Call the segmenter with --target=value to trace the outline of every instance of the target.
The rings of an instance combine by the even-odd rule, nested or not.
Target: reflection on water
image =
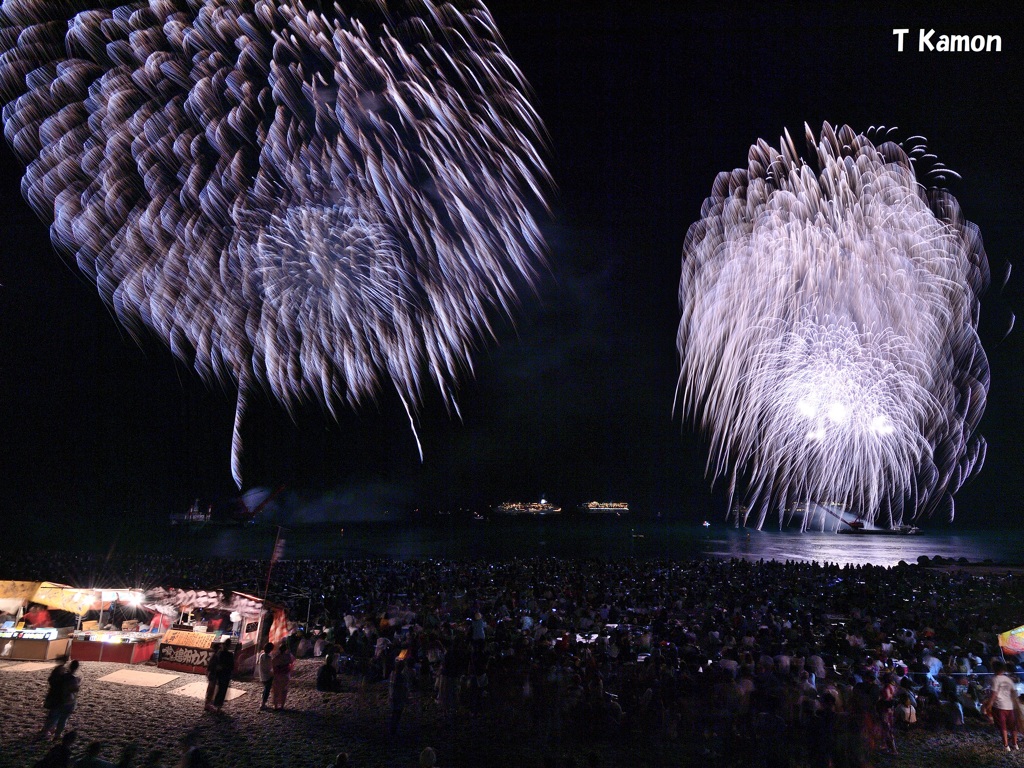
[[[751,559],[813,561],[837,563],[841,565],[854,564],[897,565],[901,560],[912,564],[921,556],[958,559],[963,557],[973,562],[989,559],[1000,561],[1011,559],[1012,549],[999,547],[996,539],[984,531],[973,535],[927,534],[912,536],[844,535],[832,533],[750,532],[733,530],[716,537],[707,552],[715,556]]]
[[[868,563],[890,566],[905,561],[912,564],[921,556],[1009,563],[1022,560],[1024,533],[999,531],[927,531],[921,536],[881,536],[746,530],[713,525],[709,530],[692,524],[651,520],[566,518],[526,520],[497,518],[482,522],[458,519],[436,523],[353,523],[322,525],[286,531],[285,558],[299,558],[487,559],[494,560],[535,556],[620,558],[705,557],[831,562],[843,565]],[[218,557],[267,558],[273,546],[274,528],[254,527],[207,530],[189,541],[179,541],[173,551]]]

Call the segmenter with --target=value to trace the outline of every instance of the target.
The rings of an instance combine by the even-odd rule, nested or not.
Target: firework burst
[[[798,510],[815,504],[845,511],[847,517],[895,525],[941,508],[953,515],[952,495],[983,463],[985,442],[973,434],[984,410],[990,377],[987,359],[977,334],[980,295],[989,282],[988,262],[976,226],[964,220],[957,202],[948,192],[919,185],[910,157],[897,143],[873,141],[845,126],[836,131],[826,123],[818,140],[807,128],[810,162],[799,158],[787,133],[778,151],[761,141],[750,149],[747,168],[720,174],[685,240],[679,296],[682,315],[676,343],[682,360],[676,399],[711,438],[708,473],[727,479],[739,522],[760,527],[771,513],[783,524]],[[940,179],[949,172],[936,163],[930,177]]]
[[[240,484],[241,425],[249,392],[261,385],[289,409],[308,399],[333,407],[363,402],[390,380],[412,417],[430,380],[454,409],[454,383],[468,369],[473,345],[490,333],[488,313],[513,310],[517,289],[532,283],[543,260],[543,244],[532,209],[541,207],[549,180],[538,152],[543,133],[520,73],[508,56],[489,12],[477,2],[435,5],[428,1],[354,3],[354,12],[313,13],[297,1],[155,0],[128,5],[4,0],[0,22],[0,88],[6,137],[27,168],[21,189],[37,214],[51,223],[52,243],[73,258],[133,334],[147,327],[207,381],[222,380],[238,387],[231,473]]]

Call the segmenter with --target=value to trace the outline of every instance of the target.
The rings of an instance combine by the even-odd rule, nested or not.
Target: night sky
[[[898,137],[926,136],[930,150],[963,178],[950,186],[968,219],[979,225],[992,267],[994,288],[983,298],[982,334],[992,367],[992,386],[981,430],[990,443],[986,467],[957,497],[957,525],[967,526],[1016,518],[1024,489],[1023,329],[998,343],[1010,312],[1021,312],[1021,275],[997,290],[1008,262],[1022,267],[1024,35],[1009,2],[999,11],[837,11],[828,3],[809,10],[775,2],[754,13],[682,9],[679,3],[526,2],[490,4],[511,53],[534,90],[534,103],[550,134],[553,216],[544,223],[551,267],[511,321],[496,322],[497,342],[482,343],[474,358],[475,376],[462,379],[458,397],[461,421],[431,394],[419,417],[422,464],[401,403],[390,393],[335,422],[315,405],[292,418],[267,399],[256,403],[245,426],[245,487],[288,485],[282,500],[309,518],[376,514],[385,509],[487,508],[506,500],[534,500],[542,494],[567,508],[591,499],[626,500],[638,511],[699,519],[725,515],[723,496],[704,476],[705,442],[671,407],[677,375],[677,293],[683,240],[718,172],[745,165],[748,146],[761,137],[773,144],[787,127],[802,151],[805,120],[817,134],[824,120],[862,131],[873,125],[899,126]],[[116,323],[92,286],[50,248],[47,230],[19,196],[21,170],[5,144],[0,155],[0,186],[5,214],[0,221],[0,382],[6,445],[0,455],[0,513],[7,521],[156,520],[185,509],[193,498],[228,499],[237,494],[228,466],[235,393],[209,389],[155,338],[140,346]],[[918,53],[919,28],[948,34],[1001,34],[1002,53]],[[909,28],[906,52],[898,53],[893,28]]]

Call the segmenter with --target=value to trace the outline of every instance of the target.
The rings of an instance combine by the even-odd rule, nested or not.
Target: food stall
[[[235,647],[235,671],[248,672],[252,670],[258,648],[268,638],[280,637],[284,626],[284,610],[268,605],[258,597],[228,590],[186,590],[161,588],[146,592],[145,607],[165,615],[176,615],[176,623],[163,637],[160,645],[158,667],[186,672],[203,673],[207,667],[215,643],[223,639],[230,639]]]
[[[143,663],[152,659],[162,636],[158,631],[139,631],[140,623],[137,619],[124,620],[112,625],[103,625],[104,616],[113,619],[116,606],[125,606],[132,616],[140,608],[145,597],[144,592],[133,590],[95,590],[93,608],[99,612],[98,621],[83,622],[81,628],[72,634],[71,658],[81,661],[103,661],[130,664]],[[158,630],[161,623],[155,622]]]
[[[71,641],[69,636],[70,628],[57,629],[56,627],[42,628],[0,629],[0,659],[35,660],[43,661],[50,660],[66,655]]]
[[[52,582],[0,581],[0,604],[5,612],[10,612],[21,616],[22,621],[8,621],[0,630],[0,660],[51,660],[67,654],[71,641],[70,636],[71,628],[56,628],[49,625],[49,616],[46,608],[69,612],[80,616],[88,611],[96,600],[92,590],[83,590]],[[28,616],[39,617],[39,623],[33,626],[26,626]],[[35,606],[27,613],[21,613],[26,606]]]

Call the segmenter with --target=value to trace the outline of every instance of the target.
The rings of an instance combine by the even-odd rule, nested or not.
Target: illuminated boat
[[[841,534],[856,535],[884,535],[895,536],[918,535],[922,533],[921,529],[915,526],[907,525],[900,525],[893,528],[867,528],[862,525],[838,530],[837,532]]]
[[[195,531],[200,529],[210,522],[211,516],[211,509],[208,507],[206,511],[201,510],[198,498],[196,499],[187,511],[183,513],[170,513],[169,520],[171,526],[181,526],[191,531]]]
[[[561,514],[562,509],[542,498],[539,502],[524,503],[520,502],[506,502],[494,507],[494,512],[499,514],[512,515],[541,516]]]
[[[590,514],[610,514],[621,515],[629,512],[629,505],[625,502],[605,502],[591,501],[591,502],[579,505],[579,511]]]

